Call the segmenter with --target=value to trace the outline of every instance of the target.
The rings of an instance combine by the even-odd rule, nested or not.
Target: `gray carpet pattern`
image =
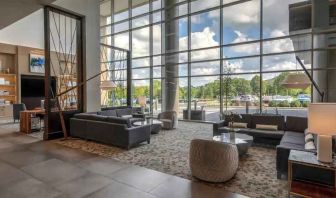
[[[80,149],[89,152],[116,159],[128,163],[141,166],[162,172],[192,180],[198,180],[191,176],[189,166],[189,151],[190,141],[195,138],[208,139],[212,139],[212,125],[208,124],[184,122],[179,122],[178,129],[169,131],[163,130],[158,134],[151,136],[151,144],[144,143],[127,151],[113,146],[101,144],[89,141],[72,139],[64,141],[55,140],[57,143],[74,148]],[[269,148],[253,146],[249,149],[248,154],[240,159],[238,171],[234,178],[227,182],[214,184],[210,183],[206,184],[219,188],[223,188],[229,191],[238,193],[252,197],[268,198],[271,197],[287,197],[287,181],[277,179],[276,174],[275,162],[276,158],[276,152],[274,148]]]

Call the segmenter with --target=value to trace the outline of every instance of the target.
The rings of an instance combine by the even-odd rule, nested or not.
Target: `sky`
[[[258,41],[260,38],[260,0],[252,0],[244,3],[226,7],[223,10],[223,40],[224,44],[235,44],[250,41]],[[190,45],[191,49],[197,49],[215,46],[219,46],[220,42],[220,11],[217,9],[212,11],[191,16],[191,41]],[[271,38],[289,35],[288,24],[289,19],[288,4],[305,1],[303,0],[282,0],[280,4],[278,0],[264,0],[263,5],[263,38]],[[272,40],[264,43],[263,48],[264,53],[276,53],[310,48],[310,37],[306,36],[300,38]],[[263,71],[276,71],[296,69],[298,68],[295,58],[295,54],[286,54],[287,55],[264,56],[263,61]],[[136,57],[149,56],[150,43],[149,38],[149,27],[132,31],[132,56]],[[241,58],[225,60],[223,62],[224,67],[229,66],[232,68],[234,73],[258,72],[260,69],[260,57],[255,58]],[[232,58],[244,56],[260,55],[260,42],[250,44],[238,45],[223,48],[222,58]],[[219,74],[219,61],[211,61],[203,63],[191,64],[192,74],[197,75],[214,75]],[[183,18],[176,21],[178,24],[178,35],[179,43],[177,51],[188,50],[187,18]],[[207,60],[211,60],[220,58],[220,52],[218,47],[214,49],[194,51],[191,54],[191,61]],[[191,3],[191,12],[195,12],[219,5],[219,0],[198,0]],[[154,54],[161,54],[161,26],[156,24],[153,28],[153,50]],[[114,40],[116,46],[128,49],[130,39],[128,33],[115,35]],[[133,71],[133,78],[139,79],[149,77],[149,69],[137,69]],[[138,27],[149,24],[149,17],[145,16],[137,20],[132,20],[132,27]],[[133,60],[133,67],[149,66],[149,58]],[[199,86],[218,78],[216,77],[203,77],[196,81],[192,86]],[[309,53],[298,54],[309,69],[310,66],[310,57]],[[137,15],[148,11],[148,6],[144,5],[133,10],[133,15]],[[128,28],[128,22],[115,27],[115,31],[121,31]],[[187,52],[179,56],[179,62],[184,62],[188,60]],[[185,75],[187,71],[187,67],[180,64],[180,75]],[[186,13],[186,5],[178,7],[179,13]],[[268,74],[263,78],[273,78],[276,74]],[[235,0],[223,0],[223,4],[232,2]],[[125,13],[119,15],[115,18],[125,18]],[[251,78],[251,75],[244,75],[244,78]],[[154,62],[159,62],[159,56],[158,56]],[[138,81],[137,85],[141,85],[141,81]],[[159,15],[155,14],[157,21]],[[156,72],[155,76],[160,76]],[[155,71],[160,72],[157,68]]]

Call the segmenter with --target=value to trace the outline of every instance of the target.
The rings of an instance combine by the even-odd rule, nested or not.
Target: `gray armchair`
[[[20,120],[20,112],[26,110],[26,108],[25,104],[21,103],[22,104],[13,104],[13,116],[14,124],[16,120]]]
[[[238,167],[239,160],[237,147],[235,145],[218,142],[213,141],[209,140],[195,139],[191,141],[189,157],[189,163],[192,175],[197,178],[204,181],[213,182],[224,182],[229,180],[236,174]]]
[[[163,112],[158,115],[158,120],[160,120],[163,124],[162,128],[164,129],[168,129],[168,130],[177,128],[178,119],[177,118],[177,113],[174,111],[165,111],[167,112]]]

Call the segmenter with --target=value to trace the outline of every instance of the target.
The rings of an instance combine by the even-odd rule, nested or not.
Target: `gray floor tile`
[[[195,182],[174,176],[174,177],[171,178],[162,183],[157,187],[153,189],[150,193],[161,198],[183,197],[184,198],[217,198],[221,197],[230,198],[246,198],[245,196],[241,196],[218,188],[213,188],[204,184],[197,182]]]
[[[119,182],[114,181],[108,186],[94,193],[89,195],[88,198],[154,198],[156,197],[150,194],[131,187],[125,184],[117,183]]]
[[[33,178],[29,178],[31,179],[22,180],[17,182],[6,188],[4,188],[0,189],[1,198],[54,198],[61,195],[61,192],[58,191],[45,184],[44,183]]]
[[[170,175],[156,171],[140,167],[135,166],[131,166],[131,167],[117,171],[109,176],[119,182],[124,183],[139,189],[143,191],[149,191],[171,177]]]
[[[3,187],[7,187],[12,184],[11,183],[30,178],[30,176],[26,174],[22,171],[6,163],[2,162],[0,162],[0,188]]]
[[[22,170],[25,172],[42,181],[52,183],[58,183],[68,181],[79,177],[82,176],[87,173],[87,171],[82,169],[79,167],[63,161],[56,159],[51,159],[46,161],[31,165],[23,167]]]
[[[47,160],[51,158],[50,156],[42,154],[35,153],[31,151],[16,151],[12,152],[4,153],[0,155],[0,159],[19,168],[29,165]]]
[[[57,189],[64,193],[66,195],[73,198],[82,197],[89,194],[94,192],[108,185],[112,182],[112,180],[106,177],[97,174],[91,173],[89,173],[85,175],[67,182],[57,184],[55,187]]]
[[[112,173],[122,169],[122,168],[126,168],[130,166],[131,165],[120,162],[116,160],[106,158],[102,157],[94,157],[80,162],[78,165],[92,172],[104,175],[108,175]]]

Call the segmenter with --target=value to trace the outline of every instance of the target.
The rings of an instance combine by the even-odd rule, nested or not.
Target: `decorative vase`
[[[235,132],[234,131],[230,131],[230,142],[235,142]]]

